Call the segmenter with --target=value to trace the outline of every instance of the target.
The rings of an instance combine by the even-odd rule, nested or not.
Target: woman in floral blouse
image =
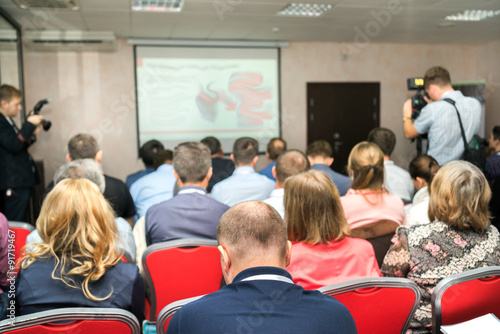
[[[420,287],[422,295],[421,302],[410,325],[411,333],[430,333],[432,320],[431,297],[433,290],[440,280],[451,275],[482,267],[500,265],[500,236],[498,230],[489,224],[490,216],[487,208],[492,193],[485,178],[479,169],[470,163],[462,161],[453,161],[443,166],[437,173],[431,185],[429,212],[430,223],[409,227],[399,227],[394,238],[393,243],[386,256],[381,270],[384,276],[406,277],[412,280]]]

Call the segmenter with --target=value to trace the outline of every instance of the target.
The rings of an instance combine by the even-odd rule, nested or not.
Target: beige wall
[[[406,90],[406,78],[423,74],[428,67],[440,64],[448,67],[454,81],[486,79],[490,87],[487,102],[486,130],[490,131],[493,124],[500,124],[500,88],[499,41],[480,46],[433,45],[370,44],[357,54],[350,55],[347,60],[343,60],[339,43],[292,43],[281,52],[282,102],[283,135],[291,148],[306,149],[306,82],[319,82],[377,81],[381,83],[381,126],[391,128],[396,133],[398,142],[392,159],[405,168],[414,154],[414,145],[403,137],[401,108],[404,100],[413,94]],[[104,153],[103,168],[107,174],[123,179],[128,174],[143,167],[137,157],[133,49],[123,40],[119,40],[117,51],[112,53],[82,52],[24,52],[26,102],[30,108],[40,99],[49,97],[54,101],[41,111],[54,124],[50,132],[39,134],[39,140],[30,151],[34,157],[45,161],[46,181],[50,180],[56,168],[65,162],[66,144],[71,135],[81,132],[90,132],[98,138]]]

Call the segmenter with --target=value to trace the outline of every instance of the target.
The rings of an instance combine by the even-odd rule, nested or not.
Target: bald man
[[[167,334],[182,333],[351,333],[356,333],[355,323],[349,311],[334,298],[324,295],[317,291],[310,291],[294,284],[291,276],[285,269],[290,260],[291,244],[287,239],[286,227],[278,212],[264,202],[248,201],[233,206],[222,216],[217,229],[217,234],[223,274],[228,285],[220,290],[188,304],[176,312],[169,324]]]

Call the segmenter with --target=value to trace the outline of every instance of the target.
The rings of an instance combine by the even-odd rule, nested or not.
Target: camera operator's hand
[[[409,100],[406,100],[403,106],[403,117],[404,119],[408,118],[411,119],[412,115],[412,99],[407,99]]]
[[[36,128],[34,132],[33,133],[34,136],[38,135],[41,131],[43,129],[43,125],[41,124],[39,124]]]
[[[36,126],[39,126],[41,123],[44,117],[41,115],[32,115],[28,117],[27,120],[29,122]]]
[[[427,104],[433,103],[431,102],[434,102],[431,98],[426,95],[428,94],[424,94],[423,96],[424,100],[428,103]]]

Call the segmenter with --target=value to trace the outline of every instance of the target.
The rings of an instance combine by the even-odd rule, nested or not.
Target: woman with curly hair
[[[45,199],[37,223],[37,229],[43,242],[30,244],[30,248],[21,262],[21,266],[16,279],[16,314],[21,315],[62,307],[105,307],[125,309],[133,313],[141,322],[144,318],[144,286],[136,265],[122,262],[119,253],[116,249],[117,230],[112,209],[95,184],[85,179],[67,179],[58,183]]]

